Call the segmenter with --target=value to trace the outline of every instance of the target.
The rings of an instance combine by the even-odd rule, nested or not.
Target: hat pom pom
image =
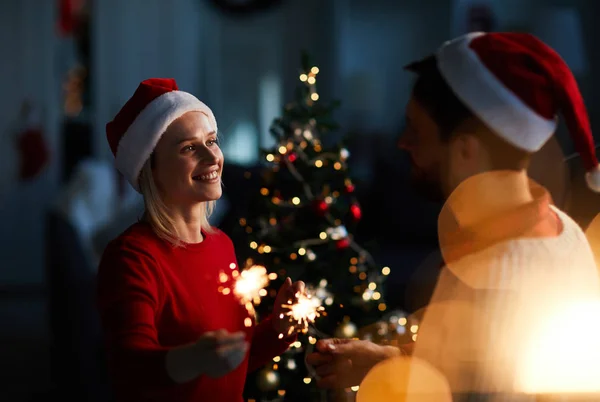
[[[586,173],[586,181],[588,186],[592,191],[596,192],[600,192],[600,165],[597,165],[596,167]]]

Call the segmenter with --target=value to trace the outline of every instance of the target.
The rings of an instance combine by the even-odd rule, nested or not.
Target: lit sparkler
[[[249,302],[253,301],[256,305],[260,303],[260,298],[268,293],[265,288],[269,285],[269,277],[266,268],[263,266],[255,265],[241,272],[237,278],[234,285],[234,294],[244,302]]]
[[[225,273],[221,273],[220,278],[221,283],[225,284],[232,279],[231,287],[226,287],[220,288],[221,292],[226,295],[232,292],[246,308],[248,312],[251,316],[255,316],[254,305],[259,305],[262,297],[267,295],[266,288],[269,284],[269,276],[265,267],[259,265],[255,265],[240,272],[233,270],[230,276]]]
[[[280,315],[280,319],[288,316],[290,320],[294,321],[296,325],[290,327],[287,336],[291,335],[292,333],[300,328],[300,332],[304,333],[308,333],[308,326],[318,318],[325,309],[321,305],[321,301],[320,299],[309,294],[304,294],[296,293],[296,301],[288,300],[288,304],[281,306],[289,311]],[[280,333],[279,338],[282,339],[285,335]]]

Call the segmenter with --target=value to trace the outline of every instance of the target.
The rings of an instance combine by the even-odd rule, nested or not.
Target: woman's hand
[[[210,377],[216,378],[221,377],[236,369],[244,360],[248,351],[249,344],[245,339],[245,333],[241,331],[234,333],[228,333],[225,329],[215,331],[203,334],[201,338],[196,343],[196,347],[197,357],[202,366],[202,373]]]
[[[194,379],[201,375],[217,378],[227,374],[237,368],[244,360],[248,351],[249,345],[245,338],[245,332],[230,333],[223,329],[203,334],[197,342],[171,349],[166,356],[166,369],[170,377],[177,383],[185,383]]]
[[[290,299],[294,304],[297,299],[297,294],[303,294],[305,291],[305,282],[299,281],[292,283],[291,279],[288,277],[280,288],[276,297],[273,312],[273,317],[272,321],[274,330],[286,337],[295,332],[293,330],[290,334],[290,329],[296,324],[290,320],[288,316],[286,316],[287,310],[283,308],[283,304],[287,304]],[[283,313],[283,318],[280,317]]]

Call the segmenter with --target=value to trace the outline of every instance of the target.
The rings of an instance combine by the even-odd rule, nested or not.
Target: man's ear
[[[462,148],[464,157],[470,160],[474,160],[479,159],[487,152],[480,138],[473,134],[469,133],[464,133],[466,134],[462,134],[463,147]]]
[[[468,163],[472,163],[482,168],[482,164],[487,165],[490,160],[489,150],[486,147],[482,139],[482,135],[485,135],[487,129],[480,121],[475,118],[467,118],[456,129],[453,137],[456,141],[457,153],[461,160]]]
[[[471,133],[459,132],[453,135],[450,145],[453,153],[461,162],[469,164],[479,160],[485,150],[479,138],[475,135]]]

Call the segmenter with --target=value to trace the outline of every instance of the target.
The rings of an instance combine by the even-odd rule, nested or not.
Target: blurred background
[[[407,161],[394,145],[403,125],[404,108],[410,94],[412,77],[401,68],[409,62],[429,54],[449,38],[474,30],[533,32],[557,50],[570,65],[579,82],[594,128],[600,124],[600,81],[592,75],[600,66],[600,33],[595,25],[600,9],[598,0],[92,0],[0,0],[0,223],[0,401],[35,401],[50,396],[75,397],[79,400],[109,400],[104,377],[97,319],[93,305],[93,281],[98,258],[107,242],[136,220],[142,209],[141,200],[116,173],[103,129],[143,79],[151,77],[174,77],[182,89],[196,95],[213,109],[219,124],[225,158],[225,194],[212,223],[231,234],[255,189],[243,173],[259,169],[259,149],[273,144],[268,128],[292,96],[298,81],[301,50],[308,51],[319,68],[319,94],[323,100],[339,99],[343,103],[336,116],[350,153],[350,172],[364,213],[357,235],[379,264],[390,267],[387,304],[410,311],[424,303],[437,274],[437,213],[440,207],[426,202],[411,192],[407,184]],[[599,211],[599,199],[584,188],[582,169],[564,127],[560,128],[555,138],[535,157],[530,174],[551,190],[555,202],[585,227]],[[237,247],[248,246],[243,236],[233,236]]]

